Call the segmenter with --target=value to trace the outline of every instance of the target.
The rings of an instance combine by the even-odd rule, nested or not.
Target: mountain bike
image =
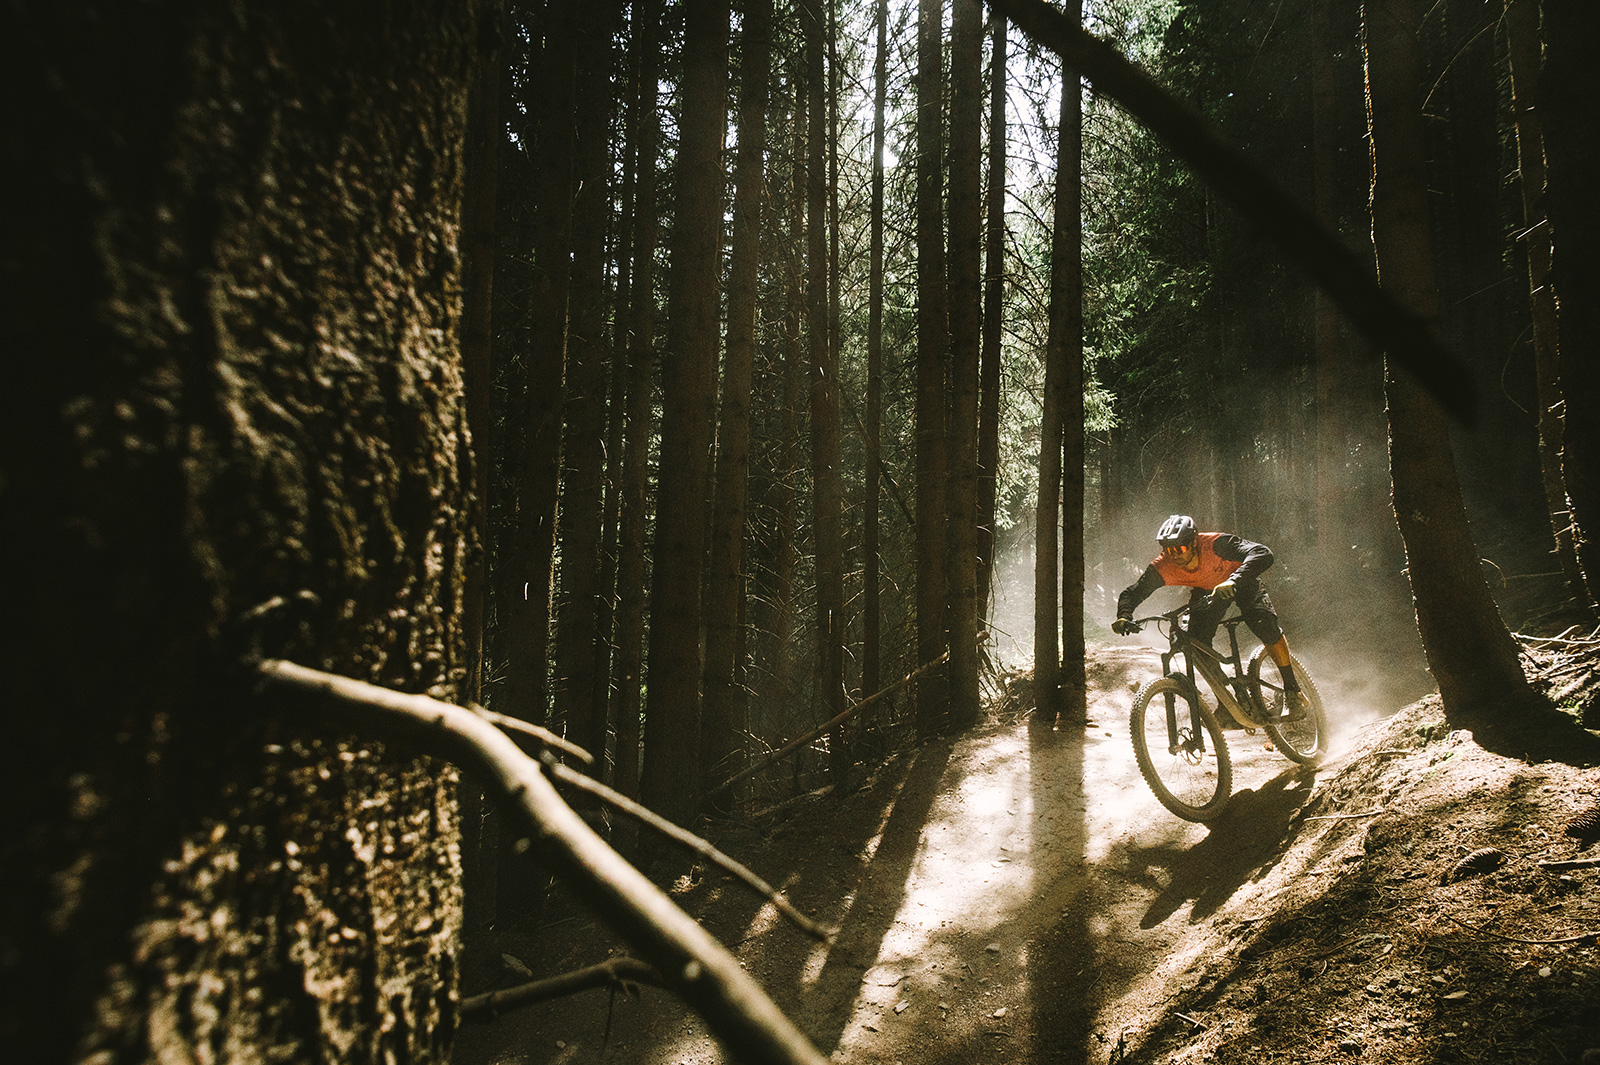
[[[1134,620],[1135,631],[1152,622],[1168,637],[1169,648],[1161,654],[1162,676],[1145,686],[1135,698],[1130,723],[1133,744],[1140,772],[1160,802],[1176,816],[1200,823],[1220,816],[1231,794],[1231,761],[1223,731],[1225,727],[1241,728],[1251,734],[1262,729],[1279,752],[1299,764],[1315,765],[1326,751],[1327,721],[1320,694],[1304,666],[1291,654],[1291,666],[1304,699],[1303,712],[1286,713],[1286,695],[1276,668],[1264,647],[1257,648],[1245,664],[1241,659],[1237,628],[1245,619],[1237,613],[1222,619],[1231,653],[1226,657],[1188,635],[1188,603],[1166,613]],[[1217,712],[1207,705],[1196,682],[1197,673],[1216,698]],[[1185,668],[1175,671],[1172,660],[1182,654]],[[1219,720],[1220,711],[1227,711],[1228,727]]]

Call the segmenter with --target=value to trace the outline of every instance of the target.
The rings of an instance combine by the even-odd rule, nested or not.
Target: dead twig
[[[618,957],[581,969],[491,992],[471,996],[462,1000],[459,1007],[460,1019],[464,1022],[480,1022],[492,1020],[508,1011],[591,989],[606,988],[629,990],[632,983],[665,986],[659,973],[650,965],[632,957]]]
[[[1336,814],[1308,816],[1305,820],[1320,820],[1353,819],[1375,816],[1382,814],[1384,810],[1378,810],[1355,813]]]
[[[255,690],[276,711],[304,716],[320,725],[371,733],[414,744],[426,753],[455,763],[479,782],[487,794],[504,804],[510,828],[526,837],[529,852],[553,872],[662,975],[664,984],[694,1008],[736,1059],[777,1065],[826,1065],[827,1060],[768,997],[731,954],[646,877],[612,849],[562,799],[540,765],[494,725],[472,711],[420,695],[408,695],[279,660],[257,664]]]
[[[1560,870],[1600,866],[1600,858],[1588,858],[1557,861],[1543,861],[1535,863],[1538,868],[1546,870]]]

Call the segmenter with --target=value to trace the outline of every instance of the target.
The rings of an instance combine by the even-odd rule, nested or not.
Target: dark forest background
[[[13,365],[0,421],[10,617],[4,668],[16,764],[6,781],[3,1040],[40,1045],[38,1060],[141,1061],[206,1045],[222,1056],[447,1059],[464,950],[493,921],[535,921],[550,881],[482,785],[414,743],[388,745],[267,701],[257,663],[279,659],[541,726],[594,755],[594,778],[691,828],[856,778],[896,748],[973,725],[1004,677],[1033,670],[1039,721],[1081,719],[1086,662],[1170,512],[1271,545],[1269,583],[1291,640],[1349,713],[1385,713],[1437,685],[1454,724],[1494,728],[1549,713],[1523,682],[1513,636],[1595,626],[1595,206],[1595,10],[1584,0],[1137,0],[791,4],[762,0],[411,3],[403,9],[168,2],[11,6],[19,58],[7,73],[4,295]],[[648,871],[672,866],[622,822],[579,800],[588,824]]]

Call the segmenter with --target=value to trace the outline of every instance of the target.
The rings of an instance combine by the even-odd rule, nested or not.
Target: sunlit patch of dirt
[[[1033,718],[1030,675],[1002,675],[984,728],[901,753],[853,787],[784,806],[767,820],[719,829],[718,842],[839,934],[832,944],[815,944],[773,917],[773,909],[713,871],[678,877],[674,896],[728,946],[822,1050],[841,1062],[945,1065],[1005,1062],[1567,1062],[1600,1045],[1600,866],[1600,832],[1569,836],[1568,827],[1600,802],[1596,769],[1493,752],[1447,727],[1436,697],[1347,732],[1339,754],[1319,769],[1293,767],[1256,734],[1228,731],[1237,780],[1228,811],[1209,827],[1177,821],[1156,803],[1135,768],[1125,720],[1134,690],[1156,674],[1155,651],[1125,644],[1093,652],[1087,726],[1045,728]],[[725,1058],[697,1020],[662,990],[648,989],[635,1001],[593,992],[463,1031],[456,1059],[469,1065],[518,1062],[714,1063]],[[502,935],[497,945],[541,976],[594,961],[621,947],[578,913],[538,931]],[[1540,661],[1586,677],[1565,648],[1529,657],[1541,687]],[[1463,859],[1489,847],[1501,856],[1461,869]]]

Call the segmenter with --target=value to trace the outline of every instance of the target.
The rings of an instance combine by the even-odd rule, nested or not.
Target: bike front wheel
[[[1259,647],[1248,662],[1250,690],[1265,713],[1264,727],[1269,739],[1282,754],[1299,764],[1314,765],[1325,755],[1328,744],[1328,725],[1322,700],[1314,682],[1297,658],[1290,656],[1291,667],[1306,703],[1304,716],[1293,721],[1282,718],[1286,692],[1274,685],[1263,686],[1261,679],[1265,659],[1271,661]]]
[[[1162,805],[1180,818],[1204,823],[1220,815],[1229,797],[1231,785],[1231,762],[1223,733],[1213,713],[1193,695],[1188,686],[1167,675],[1148,684],[1136,697],[1131,714],[1131,735],[1140,772]]]

